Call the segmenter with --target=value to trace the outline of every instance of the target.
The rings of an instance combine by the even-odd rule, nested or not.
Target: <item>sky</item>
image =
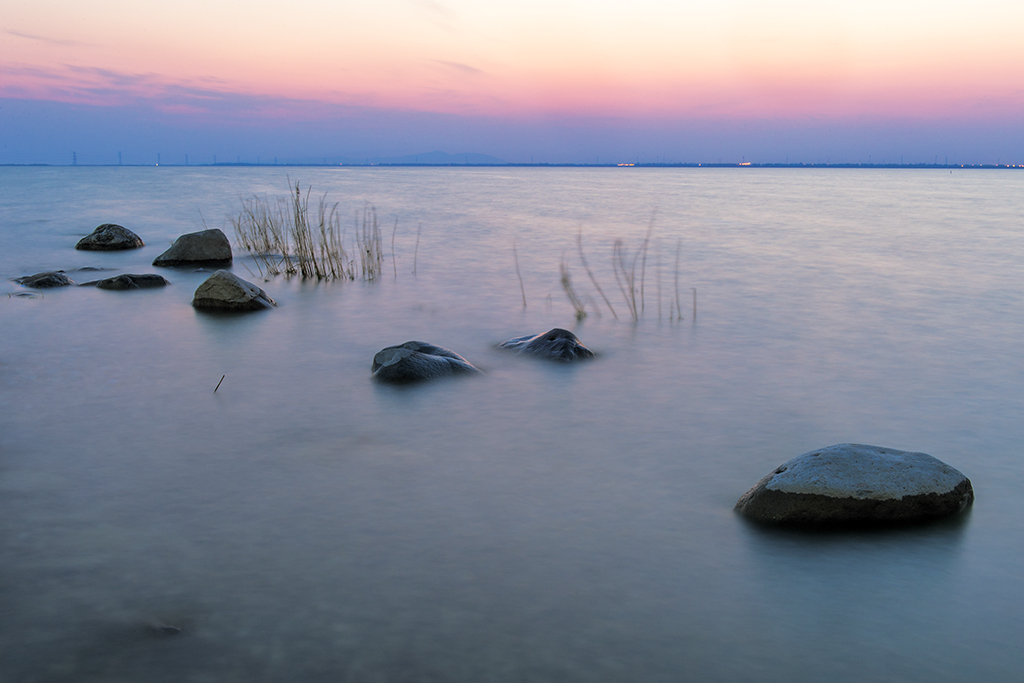
[[[271,162],[347,162],[395,158],[438,150],[452,154],[479,153],[512,162],[565,163],[689,162],[818,163],[1024,163],[1024,3],[1019,0],[631,0],[292,0],[286,3],[263,0],[5,0],[0,26],[0,163],[119,163],[152,163]]]

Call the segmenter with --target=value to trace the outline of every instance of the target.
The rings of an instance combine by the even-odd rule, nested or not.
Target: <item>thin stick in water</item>
[[[396,215],[392,234],[391,239],[391,251],[393,263],[394,276],[397,280],[397,267],[396,265],[394,247],[395,235],[397,228],[398,219]]]
[[[525,290],[520,270],[516,244],[516,237],[514,237],[513,246],[513,250],[516,272],[520,284],[523,303],[523,308],[527,308],[527,303],[525,295]]]
[[[222,376],[216,387],[213,393],[216,393],[220,386],[226,376],[227,375],[222,375]]]
[[[677,242],[677,247],[674,273],[675,295],[675,313],[677,321],[681,321],[683,317],[681,313],[681,302],[679,290],[679,266],[681,247],[681,238]]]
[[[579,228],[577,236],[577,245],[581,261],[590,279],[612,313],[614,318],[618,319],[615,311],[608,298],[597,281],[584,255],[582,244],[582,224]]]
[[[412,273],[415,277],[416,273],[416,268],[418,253],[418,248],[420,241],[420,236],[421,232],[422,224],[418,225],[414,254],[414,265]]]
[[[693,320],[697,319],[696,318],[697,302],[697,291],[695,287],[691,288],[693,292]]]

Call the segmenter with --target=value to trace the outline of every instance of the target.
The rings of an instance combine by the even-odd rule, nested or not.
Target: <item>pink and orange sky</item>
[[[0,18],[0,163],[69,163],[73,150],[80,163],[134,163],[153,163],[160,153],[165,163],[225,161],[329,161],[404,156],[437,150],[486,154],[513,162],[712,161],[797,162],[1024,163],[1024,3],[1019,0],[808,0],[689,2],[678,0],[589,1],[345,0],[178,0],[172,4],[131,0],[10,0]]]

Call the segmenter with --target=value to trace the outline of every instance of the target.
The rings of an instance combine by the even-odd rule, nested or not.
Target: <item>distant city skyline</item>
[[[1024,4],[1005,0],[879,1],[736,0],[708,3],[638,0],[632,3],[564,0],[476,3],[465,0],[380,0],[374,3],[298,0],[288,5],[252,0],[243,7],[217,0],[186,0],[167,6],[118,0],[40,0],[7,8],[0,30],[0,163],[83,164],[155,163],[158,154],[169,164],[223,160],[313,163],[315,159],[393,158],[426,153],[481,154],[514,163],[715,163],[890,163],[1021,164],[1024,158]]]

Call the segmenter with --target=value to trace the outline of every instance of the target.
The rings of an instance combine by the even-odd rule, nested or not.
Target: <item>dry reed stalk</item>
[[[641,269],[640,290],[640,297],[641,313],[644,309],[645,300],[644,293],[645,278],[648,249],[649,244],[653,231],[656,215],[656,211],[654,211],[649,222],[648,229],[646,233],[641,247],[642,255]],[[634,268],[635,266],[635,258],[634,260]]]
[[[577,235],[577,243],[578,251],[581,261],[588,276],[612,313],[614,318],[619,319],[608,298],[597,281],[584,255],[582,244],[582,226],[580,226]]]
[[[355,279],[374,280],[380,276],[384,259],[381,236],[375,209],[368,203],[362,212],[361,223],[358,212],[354,247],[360,256],[358,261],[346,251],[336,204],[328,204],[325,195],[319,198],[314,225],[311,221],[309,206],[310,188],[303,192],[299,183],[292,186],[289,180],[289,195],[287,199],[279,199],[274,207],[268,200],[257,197],[243,199],[241,212],[232,221],[239,244],[253,256],[262,276],[298,274],[305,279]],[[394,231],[392,237],[392,252],[394,264]]]
[[[562,286],[574,309],[576,320],[581,321],[587,317],[583,301],[573,287],[565,257],[563,256],[560,263],[561,279]]]
[[[418,254],[418,250],[420,239],[422,224],[418,224],[416,240],[414,252],[414,264],[412,273],[415,277],[416,273]]]
[[[394,276],[397,280],[397,267],[395,257],[394,245],[395,241],[395,236],[397,229],[398,220],[397,216],[396,216],[391,238],[391,252],[393,264]]]
[[[612,260],[613,270],[617,284],[625,300],[628,309],[634,321],[638,321],[640,311],[636,299],[636,261],[640,251],[627,266],[628,256],[623,239],[617,239],[613,245]]]
[[[674,273],[675,299],[674,303],[676,320],[680,321],[684,319],[681,313],[681,305],[679,289],[679,266],[681,247],[681,238],[677,242],[677,246]]]
[[[514,237],[513,246],[513,252],[516,272],[520,285],[524,310],[527,306],[527,303],[525,295],[525,290],[520,270],[517,250],[516,241],[516,237]]]

